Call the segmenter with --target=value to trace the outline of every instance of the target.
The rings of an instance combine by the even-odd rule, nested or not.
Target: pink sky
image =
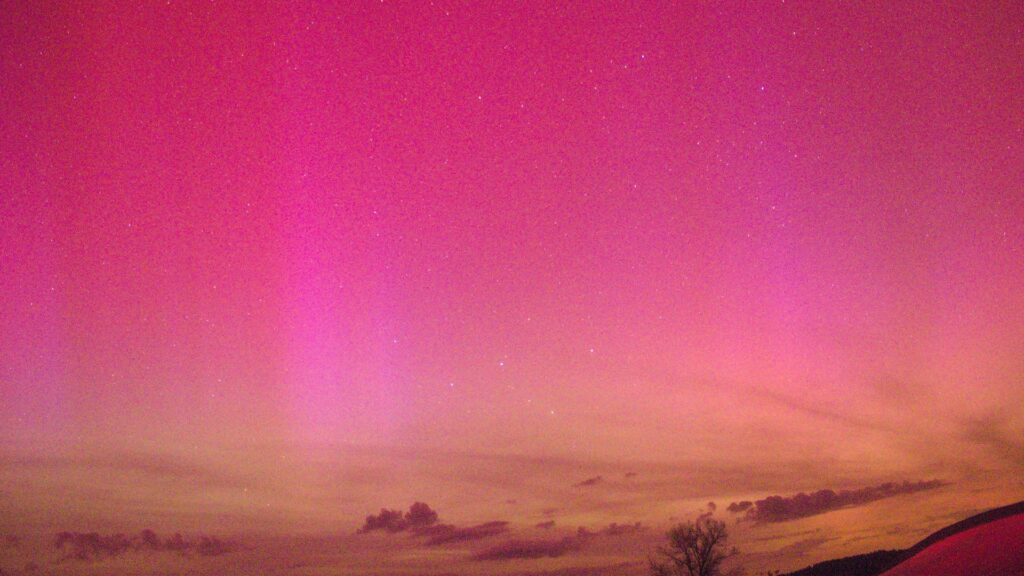
[[[813,551],[759,557],[808,538],[766,539],[773,528],[737,524],[737,543],[758,562],[803,562],[914,542],[912,536],[967,511],[1023,498],[1024,433],[1024,10],[1016,3],[767,2],[741,8],[722,3],[652,3],[598,7],[591,3],[410,3],[389,1],[251,7],[249,2],[6,4],[0,22],[0,457],[0,531],[48,534],[56,530],[238,531],[278,538],[353,532],[369,512],[424,500],[458,525],[503,520],[526,533],[556,507],[559,528],[642,522],[653,530],[627,546],[576,550],[558,559],[514,561],[509,572],[638,562],[670,520],[691,517],[706,503],[941,478],[948,486],[786,523],[794,534],[817,529]],[[432,556],[416,570],[445,572]],[[572,485],[597,475],[603,480],[585,490]]]

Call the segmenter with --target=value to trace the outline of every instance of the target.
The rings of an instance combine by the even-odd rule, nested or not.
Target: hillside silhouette
[[[1024,514],[1024,501],[990,510],[967,518],[939,530],[907,549],[897,550],[883,550],[826,561],[789,573],[783,576],[878,576],[892,570],[936,544],[969,530],[1008,518]],[[1019,553],[1024,557],[1024,549]]]

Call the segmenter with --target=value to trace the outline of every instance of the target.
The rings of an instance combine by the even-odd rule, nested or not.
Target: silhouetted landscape
[[[968,518],[939,530],[913,546],[903,550],[882,550],[864,554],[822,562],[806,568],[792,572],[785,576],[877,576],[906,561],[924,551],[929,547],[956,534],[1006,518],[1024,516],[1024,501],[1010,505],[994,509]],[[998,568],[993,574],[1015,574],[1024,569],[1024,534],[1019,534],[1015,545],[1017,550],[1021,551],[1018,565]],[[971,550],[964,550],[965,554],[972,554]]]

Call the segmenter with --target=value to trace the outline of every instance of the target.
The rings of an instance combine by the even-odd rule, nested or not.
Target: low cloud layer
[[[612,523],[601,529],[594,531],[581,525],[577,530],[577,536],[580,540],[598,536],[619,536],[641,532],[647,529],[642,523],[637,522],[633,524],[624,524]]]
[[[746,511],[753,507],[753,502],[749,501],[742,501],[738,502],[733,502],[727,507],[727,511],[733,513],[741,513]]]
[[[579,547],[578,538],[566,537],[559,540],[510,540],[476,553],[472,558],[479,561],[489,561],[519,559],[531,559],[547,557],[558,557]]]
[[[939,488],[947,484],[938,480],[913,482],[889,483],[852,490],[843,490],[838,492],[828,489],[818,491],[810,494],[802,493],[787,497],[775,495],[752,503],[748,501],[730,503],[727,510],[734,513],[745,512],[745,519],[760,523],[782,522],[820,514],[844,508],[864,505],[879,500],[895,496]]]
[[[500,534],[508,530],[508,522],[502,521],[494,521],[478,525],[460,528],[450,525],[443,525],[435,526],[424,545],[430,546],[436,546],[445,544],[478,540]]]
[[[631,524],[624,524],[612,523],[596,531],[591,530],[583,526],[579,527],[575,536],[568,536],[558,539],[510,540],[496,545],[479,552],[473,556],[473,560],[484,561],[519,559],[531,559],[547,557],[557,557],[578,549],[590,539],[601,536],[615,537],[642,532],[647,529],[639,522]],[[537,527],[549,528],[553,526],[553,522],[549,525],[545,524]]]
[[[603,482],[604,480],[603,476],[598,476],[588,478],[573,485],[573,487],[587,487],[594,486]]]
[[[524,572],[516,572],[515,576],[619,576],[625,574],[632,574],[636,573],[637,562],[624,562],[605,566],[587,566],[563,568],[552,570],[548,570]]]
[[[624,524],[612,523],[601,530],[598,534],[608,536],[617,536],[636,533],[645,531],[646,527],[639,522],[631,524]]]
[[[407,531],[417,537],[425,538],[423,546],[438,546],[446,544],[479,540],[500,534],[508,530],[508,521],[494,521],[467,527],[460,527],[450,524],[439,523],[439,514],[428,505],[422,502],[415,502],[405,514],[398,510],[382,508],[379,514],[367,516],[363,526],[356,532],[360,534],[376,531],[395,533]]]
[[[118,556],[126,552],[143,550],[154,551],[186,552],[193,551],[202,556],[216,556],[230,552],[234,549],[233,545],[214,536],[200,536],[198,541],[187,540],[179,533],[162,540],[154,531],[147,529],[135,535],[114,534],[110,535],[102,535],[95,532],[85,533],[66,531],[57,534],[54,541],[54,547],[61,552],[64,559],[85,560]]]

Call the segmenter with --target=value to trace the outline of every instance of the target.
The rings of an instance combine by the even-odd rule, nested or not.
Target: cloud
[[[767,551],[744,553],[743,558],[745,563],[754,564],[775,564],[781,561],[791,561],[795,559],[806,557],[826,544],[841,539],[837,537],[819,537],[802,539],[782,547]]]
[[[783,547],[774,552],[776,555],[790,557],[803,557],[809,552],[820,547],[830,541],[836,540],[839,538],[809,538],[793,543]]]
[[[145,529],[136,535],[128,536],[120,533],[111,535],[102,535],[96,532],[84,533],[64,531],[57,534],[54,541],[54,547],[63,553],[62,559],[88,560],[97,558],[118,556],[129,551],[146,550],[154,551],[185,552],[193,549],[201,556],[215,556],[233,551],[235,546],[214,536],[200,536],[199,541],[194,543],[185,539],[178,532],[163,542],[151,529]]]
[[[579,482],[573,485],[573,487],[587,487],[596,485],[603,482],[604,480],[602,476],[598,475],[599,476],[592,477]]]
[[[744,512],[748,510],[753,506],[753,502],[749,501],[741,501],[739,502],[733,502],[727,507],[727,511],[731,513],[739,513]]]
[[[144,549],[157,550],[162,548],[159,538],[153,530],[149,529],[144,529],[139,535],[139,541],[140,547]]]
[[[772,534],[755,538],[751,538],[750,541],[755,542],[772,542],[782,540],[791,540],[797,537],[812,536],[819,536],[822,532],[822,528],[814,528],[816,529],[805,530],[793,532]]]
[[[86,560],[103,555],[114,556],[121,554],[131,548],[131,541],[123,534],[104,536],[94,532],[88,533],[69,532],[65,531],[57,534],[54,544],[55,548],[64,551],[64,558]]]
[[[424,502],[415,502],[404,515],[400,510],[382,508],[379,514],[367,516],[362,527],[356,533],[363,534],[374,531],[382,531],[393,533],[408,531],[417,537],[425,537],[424,546],[432,546],[483,539],[508,531],[508,521],[493,521],[469,527],[460,527],[450,524],[438,523],[439,514]]]
[[[365,518],[364,525],[357,531],[360,533],[366,533],[378,530],[385,530],[389,532],[397,532],[405,530],[408,526],[406,519],[401,511],[382,508],[379,514],[375,515],[369,515]]]
[[[191,543],[185,540],[180,533],[175,533],[174,535],[166,540],[163,545],[163,549],[175,551],[185,551],[191,547]]]
[[[637,522],[633,524],[624,524],[612,523],[597,531],[593,531],[583,526],[579,527],[575,536],[568,536],[557,540],[549,539],[527,540],[510,540],[479,552],[472,557],[476,560],[485,561],[516,559],[531,559],[547,557],[558,557],[577,549],[584,543],[592,538],[600,536],[609,536],[614,537],[644,531],[648,528]],[[554,521],[549,521],[537,525],[537,527],[549,528],[554,526]]]
[[[482,539],[496,535],[508,531],[508,522],[502,521],[494,521],[474,526],[461,528],[449,525],[445,525],[439,526],[425,543],[428,546],[434,546],[456,542],[462,542]]]
[[[198,544],[195,550],[202,556],[218,556],[232,551],[234,546],[213,536],[201,536]]]
[[[365,519],[364,524],[357,533],[365,533],[378,530],[383,530],[389,532],[399,532],[411,528],[419,528],[433,525],[438,522],[438,514],[426,504],[421,502],[416,502],[410,506],[409,511],[404,514],[399,510],[394,510],[382,508],[377,515],[368,515]]]
[[[406,515],[406,519],[410,526],[428,526],[438,522],[438,514],[426,504],[422,502],[416,502],[410,507],[409,511]]]
[[[416,536],[433,536],[447,533],[457,528],[455,525],[449,524],[443,524],[439,523],[434,525],[414,527],[409,530]]]
[[[510,540],[474,554],[473,559],[479,561],[490,561],[516,559],[531,559],[547,557],[558,557],[579,547],[578,538],[566,537],[559,540]]]
[[[535,527],[541,529],[552,529],[555,525],[555,520],[549,520],[542,522],[536,524]]]
[[[732,512],[746,511],[745,518],[760,523],[782,522],[815,515],[843,508],[863,505],[879,500],[899,495],[934,489],[945,486],[944,482],[937,480],[915,482],[889,483],[852,490],[843,490],[838,493],[829,489],[821,490],[810,494],[802,493],[787,497],[776,495],[754,502],[752,506],[745,506],[746,502],[730,504],[728,510]]]
[[[112,478],[107,488],[120,495],[126,494],[135,487],[164,485],[187,489],[200,494],[223,490],[251,489],[260,485],[260,478],[241,472],[233,472],[218,464],[195,459],[181,458],[170,454],[130,451],[96,454],[84,453],[76,455],[30,454],[0,449],[0,460],[12,470],[38,478],[65,478],[70,474],[101,474]]]
[[[639,522],[632,524],[624,524],[612,523],[597,531],[593,531],[583,526],[578,527],[577,532],[577,537],[582,540],[598,536],[617,536],[641,532],[647,529]]]
[[[609,576],[635,572],[634,570],[639,563],[635,562],[625,562],[604,566],[591,566],[573,567],[542,571],[516,572],[514,576]]]
[[[641,532],[647,529],[640,522],[636,522],[633,524],[622,524],[612,523],[610,524],[599,532],[600,534],[610,536],[616,536],[640,532]]]
[[[967,421],[965,434],[967,441],[985,446],[993,454],[1004,462],[1016,466],[1024,466],[1024,440],[1019,432],[1011,430],[1007,418],[995,416]]]

